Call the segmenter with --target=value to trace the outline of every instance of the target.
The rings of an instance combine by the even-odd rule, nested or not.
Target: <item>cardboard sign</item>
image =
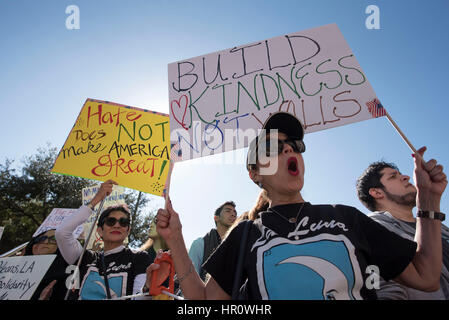
[[[171,141],[179,143],[182,150],[182,160],[190,159],[246,147],[271,113],[278,111],[285,111],[296,115],[302,122],[307,133],[326,129],[373,118],[366,104],[377,98],[355,57],[336,24],[321,27],[277,37],[169,64],[168,73]]]
[[[118,186],[114,185],[112,193],[106,197],[103,206],[103,210],[110,206],[122,204],[126,204],[124,199],[125,193],[125,188]],[[91,201],[98,191],[101,185],[96,186],[83,188],[82,191],[82,201],[83,205],[87,205]],[[99,234],[97,233],[95,228],[87,246],[87,249],[97,250],[103,248],[103,242]],[[94,213],[90,217],[83,225],[85,232],[85,239],[89,233],[93,223],[95,223],[96,211],[100,205],[97,205]],[[125,239],[125,243],[127,243],[127,239]]]
[[[167,176],[170,150],[169,132],[170,132],[168,115],[105,101],[87,99],[70,133],[55,162],[52,172],[102,181],[112,179],[122,186],[161,196]]]
[[[61,224],[63,220],[77,211],[77,209],[58,208],[54,208],[51,212],[46,218],[41,225],[35,232],[33,235],[33,237],[52,229],[56,229]],[[75,238],[79,237],[83,231],[83,226],[79,226],[73,233]]]
[[[38,286],[40,282],[52,263],[56,256],[57,255],[33,255],[31,256],[27,256],[3,258],[0,259],[0,300],[29,300]]]

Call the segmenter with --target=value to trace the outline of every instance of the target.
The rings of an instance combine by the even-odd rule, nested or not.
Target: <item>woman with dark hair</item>
[[[392,279],[421,290],[432,291],[438,289],[442,263],[441,248],[441,221],[436,218],[445,216],[429,214],[439,210],[441,196],[447,184],[446,174],[436,168],[436,161],[423,162],[421,153],[415,155],[415,175],[419,189],[417,199],[418,209],[423,213],[417,217],[418,228],[416,242],[405,239],[391,232],[353,207],[342,205],[315,205],[305,201],[301,193],[304,185],[305,166],[302,154],[306,149],[303,140],[304,130],[299,120],[289,113],[278,112],[271,115],[264,124],[262,134],[252,141],[248,149],[247,170],[252,181],[266,191],[269,207],[250,225],[247,241],[242,241],[247,222],[240,223],[218,247],[203,266],[211,276],[207,283],[203,283],[193,268],[185,247],[179,217],[168,198],[165,209],[159,209],[157,216],[157,232],[165,239],[171,251],[180,285],[185,297],[189,299],[230,299],[235,291],[244,283],[243,291],[248,299],[305,299],[312,300],[329,299],[376,299],[374,279],[379,275],[385,279]],[[242,273],[236,274],[241,245],[244,249]],[[153,264],[148,271],[163,267]],[[240,283],[233,282],[241,276]]]
[[[99,251],[86,250],[82,258],[79,272],[80,276],[79,280],[80,288],[75,293],[71,295],[71,299],[95,300],[116,298],[140,293],[146,281],[146,269],[152,261],[146,252],[138,252],[124,247],[124,242],[130,231],[130,213],[126,206],[113,206],[105,209],[101,214],[97,223],[97,231],[104,243],[103,250]],[[82,245],[73,237],[73,231],[87,220],[93,212],[93,208],[112,192],[113,185],[118,183],[111,180],[102,183],[98,192],[87,206],[81,206],[76,213],[65,219],[56,231],[56,240],[63,256],[67,263],[76,265],[83,251]]]
[[[36,300],[40,299],[45,300],[63,300],[66,292],[67,291],[65,282],[68,275],[66,272],[67,264],[58,249],[55,237],[55,229],[50,229],[34,237],[30,240],[25,248],[24,255],[46,255],[55,254],[57,255],[39,284],[30,300]]]

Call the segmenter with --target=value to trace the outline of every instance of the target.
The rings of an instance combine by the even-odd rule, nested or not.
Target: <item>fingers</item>
[[[151,278],[153,271],[157,270],[161,267],[159,266],[161,265],[153,263],[149,265],[146,270],[146,285],[149,289],[151,286]]]
[[[158,227],[162,227],[163,228],[167,227],[169,223],[170,215],[168,211],[164,209],[159,209],[156,216],[157,222],[156,222]]]
[[[45,287],[42,291],[40,295],[39,300],[49,300],[52,294],[54,285],[56,284],[57,280],[53,280],[50,284]]]
[[[424,160],[423,165],[423,166],[426,171],[430,173],[437,165],[437,161],[434,159],[432,159],[426,162]]]
[[[415,166],[417,168],[421,168],[422,162],[423,162],[423,158],[424,154],[427,149],[425,146],[417,150],[415,154],[412,154],[413,158],[414,156]]]
[[[441,165],[435,165],[429,172],[430,177],[434,180],[434,178],[440,175],[440,174],[444,174],[443,171],[443,166]]]
[[[103,183],[102,182],[101,188],[106,192],[106,196],[108,196],[112,191],[114,185],[119,185],[113,180],[108,180]]]
[[[46,288],[48,290],[52,290],[54,286],[57,282],[57,280],[54,280],[51,282],[50,283]]]
[[[436,160],[432,159],[426,162],[423,159],[424,152],[428,149],[425,147],[423,147],[416,151],[419,156],[415,156],[415,165],[417,169],[424,169],[429,175],[430,179],[434,182],[439,182],[446,181],[447,177],[443,170],[444,169],[442,165],[438,164]]]
[[[152,263],[147,267],[146,272],[147,276],[152,274],[151,273],[155,270],[156,270],[160,268],[160,265],[158,264]]]

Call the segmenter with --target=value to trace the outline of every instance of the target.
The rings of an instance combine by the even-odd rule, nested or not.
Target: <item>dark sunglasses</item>
[[[120,226],[123,227],[128,227],[130,224],[130,220],[127,218],[121,217],[123,218],[117,219],[113,217],[107,217],[104,222],[107,226],[112,227],[118,222],[119,222]]]
[[[270,154],[270,150],[271,144],[275,142],[276,140],[271,139],[267,139],[265,142],[265,147],[266,155],[267,157],[276,156],[282,153],[285,144],[286,144],[292,147],[293,151],[296,153],[301,153],[305,152],[305,146],[304,142],[300,139],[290,138],[290,137],[284,140],[277,139],[277,143],[278,147],[276,151],[274,151],[278,153],[274,154]]]
[[[47,239],[49,244],[57,244],[55,236],[49,236],[44,235],[37,237],[34,241],[35,244],[40,243],[42,243],[46,241]]]

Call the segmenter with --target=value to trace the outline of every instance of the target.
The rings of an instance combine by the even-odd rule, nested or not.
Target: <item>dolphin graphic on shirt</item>
[[[363,280],[357,260],[354,253],[354,248],[348,239],[343,235],[321,234],[315,237],[298,240],[292,240],[280,237],[270,240],[264,246],[257,248],[258,254],[257,269],[259,282],[262,298],[267,299],[318,300],[351,299],[361,299],[360,290],[363,285]]]
[[[99,274],[97,268],[90,268],[87,273],[80,289],[80,299],[85,300],[102,300],[107,298],[105,282],[104,281],[104,277]],[[120,297],[126,293],[127,273],[123,272],[118,274],[108,274],[108,281],[110,289],[111,297]]]

